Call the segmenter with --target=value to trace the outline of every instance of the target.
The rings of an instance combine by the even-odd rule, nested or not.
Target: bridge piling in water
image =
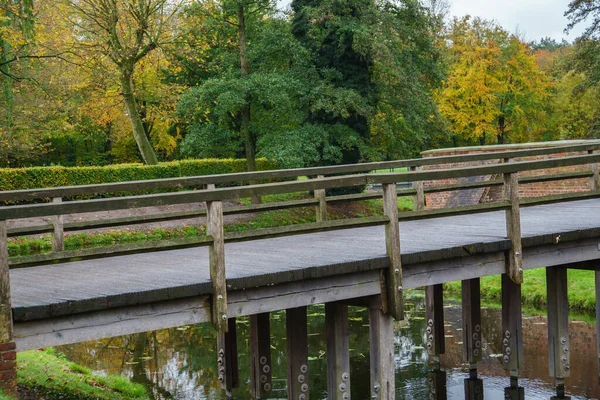
[[[438,284],[425,287],[426,319],[426,345],[428,356],[429,369],[428,376],[428,388],[431,400],[446,400],[447,396],[446,379],[447,381],[446,372],[441,369],[440,356],[445,353],[445,334],[443,304],[443,284]]]
[[[372,400],[386,400],[393,399],[395,395],[395,390],[394,333],[393,318],[388,314],[382,311],[381,299],[369,305],[369,329],[370,351],[370,391]]]
[[[272,365],[270,331],[270,313],[262,313],[249,316],[249,339],[251,362],[251,377],[252,395],[254,399],[263,399],[268,398],[272,390]]]
[[[327,356],[327,386],[328,400],[350,400],[351,396],[350,391],[350,361],[349,346],[348,305],[340,302],[335,302],[325,304]]]
[[[300,307],[286,310],[286,339],[287,361],[287,383],[288,399],[293,400],[309,400],[309,380],[308,357],[307,318],[307,307]]]
[[[518,385],[519,370],[523,362],[523,341],[522,328],[521,285],[514,282],[507,273],[501,276],[502,294],[502,361],[504,368],[510,372],[510,386],[505,388],[505,397],[510,400],[524,400],[524,389]]]
[[[464,381],[465,395],[466,400],[483,400],[483,383],[482,379],[478,378],[477,364],[482,358],[482,343],[480,285],[480,278],[474,278],[462,281],[462,305],[463,327],[463,345],[465,361],[469,364],[469,377]]]
[[[222,389],[226,391],[227,398],[232,398],[232,389],[239,387],[238,351],[237,350],[237,339],[236,318],[231,318],[227,320],[228,328],[226,332],[217,334],[217,350],[218,379],[221,383]]]
[[[555,383],[557,396],[552,398],[561,399],[570,399],[564,393],[564,378],[570,376],[570,351],[568,327],[568,304],[567,281],[567,268],[562,266],[546,268],[547,292],[548,332],[549,368],[550,377],[555,378]]]

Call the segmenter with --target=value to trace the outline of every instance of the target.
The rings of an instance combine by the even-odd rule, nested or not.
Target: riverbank
[[[125,377],[113,375],[103,375],[95,374],[89,369],[69,361],[63,356],[51,348],[43,350],[22,352],[17,354],[17,367],[18,399],[25,400],[35,400],[39,399],[52,400],[149,400],[150,396],[144,386],[130,381]],[[14,400],[17,398],[0,393],[0,400]]]
[[[594,271],[575,270],[571,269],[568,272],[568,283],[569,311],[587,315],[594,314],[596,310],[595,291],[595,276]],[[547,304],[546,281],[545,268],[524,271],[524,281],[522,285],[522,302],[524,306],[531,307],[537,309],[544,310]],[[481,279],[481,294],[484,299],[497,302],[501,302],[501,276],[490,276]],[[461,296],[461,281],[445,284],[445,292],[452,296]]]

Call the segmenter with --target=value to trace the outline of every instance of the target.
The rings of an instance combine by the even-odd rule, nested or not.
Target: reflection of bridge
[[[482,389],[476,368],[481,356],[481,317],[479,303],[479,277],[503,274],[503,362],[512,375],[509,399],[521,399],[517,378],[522,355],[521,288],[523,269],[547,267],[550,369],[557,382],[558,399],[564,389],[564,379],[570,372],[566,278],[566,268],[595,268],[600,236],[600,194],[598,168],[600,143],[581,145],[309,169],[262,172],[8,192],[0,192],[0,202],[53,198],[54,202],[0,207],[0,275],[0,314],[1,370],[14,368],[13,349],[24,350],[210,321],[220,333],[218,367],[224,388],[229,390],[237,384],[234,317],[250,316],[253,390],[257,398],[268,398],[270,389],[269,312],[286,309],[287,329],[288,398],[308,399],[311,372],[307,370],[306,305],[326,302],[329,399],[350,399],[347,304],[363,305],[371,310],[371,384],[373,399],[394,399],[393,319],[403,319],[403,289],[427,286],[428,349],[434,366],[444,348],[443,312],[441,283],[462,279],[465,357],[472,369],[465,385],[466,398],[477,399]],[[145,222],[207,214],[207,236],[203,237],[71,251],[63,251],[63,231],[140,223],[136,217],[64,225],[59,215],[207,201],[207,210],[143,217]],[[501,201],[449,209],[424,210],[424,194],[499,184],[495,180],[425,187],[423,181],[500,174],[504,177],[505,198]],[[318,222],[234,233],[223,233],[223,215],[304,206],[315,205]],[[590,179],[590,191],[519,199],[519,172],[544,169],[549,174],[521,180],[521,185],[563,179]],[[383,197],[384,216],[327,221],[326,203]],[[55,252],[49,254],[7,258],[7,236],[53,231]],[[315,198],[222,209],[223,199],[314,190]],[[371,184],[382,183],[384,192],[327,197],[324,189]],[[7,230],[7,219],[52,216],[51,225]],[[290,178],[308,175],[316,179],[220,188],[213,184],[251,180]],[[422,166],[502,159],[503,163],[449,169],[419,170]],[[397,194],[414,196],[416,211],[398,214]],[[135,192],[168,188],[189,189],[166,193],[115,197],[118,192]],[[443,378],[439,372],[431,378],[432,392],[443,399]],[[550,169],[574,165],[589,165],[588,171],[565,174]],[[374,169],[408,167],[412,171],[382,174],[363,174]],[[94,193],[114,196],[101,199],[58,201]],[[3,386],[10,387],[15,374],[2,372]],[[411,189],[397,189],[396,182],[414,182]],[[206,184],[206,190],[188,190]],[[567,156],[541,158],[562,153]]]

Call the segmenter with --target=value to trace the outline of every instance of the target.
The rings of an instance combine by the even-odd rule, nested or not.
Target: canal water
[[[219,386],[216,368],[216,335],[209,323],[59,347],[58,351],[64,353],[68,359],[89,367],[99,373],[123,374],[151,389],[155,399],[198,400],[218,400],[226,398]],[[395,344],[396,348],[396,400],[429,399],[427,384],[427,356],[423,344],[425,340],[424,293],[416,290],[407,300],[408,324],[396,326]],[[572,377],[566,380],[566,386],[573,399],[600,399],[597,369],[595,325],[571,318],[570,328]],[[525,316],[523,321],[525,365],[521,373],[526,399],[549,399],[553,394],[552,380],[548,377],[547,329],[545,316]],[[479,371],[484,381],[486,400],[504,400],[503,389],[509,383],[498,354],[502,352],[501,309],[492,306],[482,308],[484,355]],[[368,315],[365,309],[350,307],[351,382],[352,398],[358,400],[369,400],[369,348]],[[445,307],[446,333],[446,353],[440,360],[448,375],[448,399],[464,399],[463,382],[467,374],[462,358],[461,304],[449,302]],[[326,399],[326,348],[324,306],[315,306],[308,309],[309,333],[309,370],[312,399]],[[285,331],[285,313],[272,313],[271,322],[274,398],[286,398]],[[233,392],[234,399],[250,399],[250,366],[248,352],[248,320],[244,318],[237,321],[240,376],[240,387]]]

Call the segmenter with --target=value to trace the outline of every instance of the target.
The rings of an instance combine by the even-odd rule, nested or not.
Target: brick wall
[[[14,342],[0,344],[0,388],[7,394],[12,395],[16,395],[17,391],[16,353],[16,347]]]
[[[501,201],[503,197],[503,189],[500,185],[496,187],[427,194],[427,207],[431,209],[475,204],[485,202]],[[586,178],[576,179],[526,184],[519,184],[519,192],[521,197],[536,197],[548,195],[587,191],[590,190],[590,181]],[[477,154],[489,152],[508,151],[537,148],[541,144],[525,144],[521,145],[495,146],[474,147],[470,148],[445,149],[424,152],[422,157],[437,157],[467,154]],[[577,165],[558,168],[523,172],[518,176],[536,176],[589,171],[589,165]],[[488,176],[430,181],[423,183],[426,187],[486,180],[501,179],[501,176]],[[481,165],[498,164],[501,160],[489,160],[485,161],[445,164],[424,167],[425,170],[440,169],[450,169],[460,167],[471,167]],[[549,155],[517,158],[513,161],[538,160],[571,156],[582,155],[587,153],[560,153]],[[579,144],[586,143],[579,141],[566,141],[564,142],[552,142],[543,144],[552,146]]]

